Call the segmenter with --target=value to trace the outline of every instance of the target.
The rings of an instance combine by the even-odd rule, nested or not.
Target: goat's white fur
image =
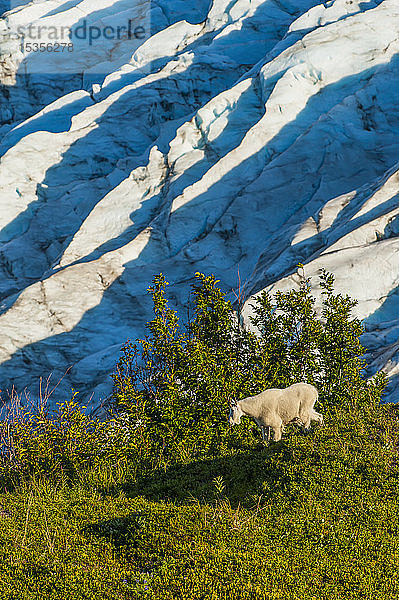
[[[309,429],[311,421],[323,422],[323,415],[314,411],[314,405],[318,397],[318,391],[314,386],[304,383],[296,383],[284,389],[273,388],[265,390],[257,395],[245,398],[230,407],[229,421],[230,425],[240,424],[242,414],[252,417],[261,429],[264,442],[265,440],[265,429],[268,428],[270,438],[270,427],[274,432],[274,441],[280,441],[285,424],[294,422],[302,424],[305,429]]]

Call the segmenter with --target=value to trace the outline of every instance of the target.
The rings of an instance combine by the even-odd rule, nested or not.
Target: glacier
[[[195,271],[215,274],[227,292],[237,288],[239,273],[246,286],[245,319],[251,314],[250,298],[264,290],[284,290],[298,285],[297,264],[303,263],[315,294],[319,294],[317,274],[322,267],[336,274],[336,289],[359,300],[354,314],[364,320],[369,374],[381,368],[391,377],[386,400],[396,401],[399,384],[399,9],[397,0],[332,0],[322,3],[312,0],[155,0],[137,5],[149,9],[150,34],[132,51],[125,44],[97,45],[68,72],[52,72],[31,70],[10,32],[20,27],[79,23],[82,13],[94,23],[112,23],[129,8],[127,1],[59,0],[16,1],[12,8],[3,2],[0,23],[0,389],[36,389],[40,377],[58,380],[70,366],[58,389],[59,396],[77,389],[95,405],[111,393],[111,374],[125,339],[142,336],[152,309],[146,290],[154,275],[162,271],[170,283],[173,304],[183,308]]]

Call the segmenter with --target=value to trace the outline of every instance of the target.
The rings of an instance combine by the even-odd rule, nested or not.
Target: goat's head
[[[234,401],[230,403],[230,410],[228,419],[229,423],[231,426],[235,424],[240,424],[241,418],[242,414],[243,416],[243,412],[241,409],[239,405],[236,401]]]

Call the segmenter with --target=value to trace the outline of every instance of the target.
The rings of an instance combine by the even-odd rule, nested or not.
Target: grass
[[[0,599],[5,600],[67,599],[114,600],[152,599],[161,600],[246,600],[257,599],[324,600],[393,599],[399,596],[397,572],[399,565],[399,407],[390,405],[359,407],[354,405],[349,408],[333,408],[326,412],[326,424],[306,435],[292,425],[281,442],[264,447],[255,433],[247,448],[231,448],[225,456],[174,466],[137,480],[130,473],[135,470],[111,466],[82,471],[73,483],[33,479],[2,491],[0,495]]]

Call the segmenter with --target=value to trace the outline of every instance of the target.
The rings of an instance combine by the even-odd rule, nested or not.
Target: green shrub
[[[197,273],[191,295],[192,301],[187,312],[192,315],[182,328],[176,311],[170,308],[165,293],[167,282],[162,274],[156,277],[149,291],[153,297],[154,317],[147,325],[148,333],[145,339],[125,344],[115,375],[113,400],[118,413],[125,417],[119,433],[129,439],[125,447],[136,458],[142,472],[177,462],[188,462],[195,458],[223,455],[236,447],[243,449],[253,446],[253,438],[249,435],[250,421],[230,430],[227,423],[228,403],[259,392],[267,387],[282,387],[304,380],[317,386],[323,407],[346,403],[378,402],[386,384],[386,376],[380,372],[369,382],[364,377],[363,347],[358,339],[363,330],[360,321],[350,315],[357,301],[333,292],[333,275],[323,271],[320,280],[323,297],[321,315],[316,314],[314,298],[310,294],[310,281],[304,277],[298,290],[276,293],[274,297],[264,291],[255,299],[251,319],[257,334],[242,326],[231,304],[219,288],[214,277]]]
[[[6,417],[0,424],[0,429],[3,447],[1,469],[3,480],[8,478],[20,480],[28,479],[34,476],[55,478],[62,482],[69,481],[94,463],[100,452],[105,424],[86,415],[84,411],[85,407],[80,406],[75,400],[76,392],[69,401],[57,404],[55,410],[50,411],[45,402],[34,403],[30,401],[23,406],[17,398]]]
[[[366,364],[362,356],[365,351],[360,341],[363,328],[360,320],[352,317],[352,309],[356,306],[357,301],[341,294],[334,294],[334,276],[323,269],[320,275],[320,285],[322,292],[322,303],[320,315],[315,310],[316,299],[310,294],[310,279],[302,276],[299,288],[285,293],[278,291],[273,297],[267,292],[260,293],[253,306],[254,314],[251,320],[261,334],[260,345],[268,357],[269,364],[276,374],[273,383],[278,388],[300,381],[305,381],[317,386],[323,407],[355,401],[362,402],[371,398],[378,403],[386,386],[387,379],[384,373],[380,372],[368,382],[364,375]]]

